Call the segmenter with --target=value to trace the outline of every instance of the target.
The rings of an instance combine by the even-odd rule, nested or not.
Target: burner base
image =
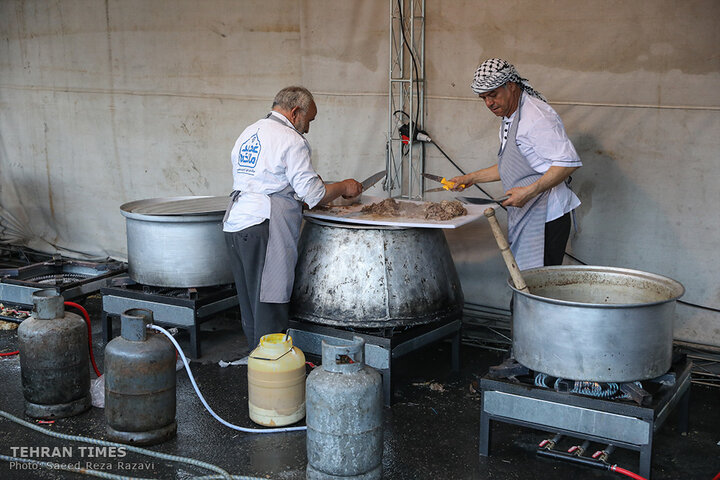
[[[149,293],[142,291],[142,286],[132,285],[108,287],[101,290],[103,305],[102,323],[103,329],[103,338],[106,344],[113,338],[113,318],[119,318],[122,313],[131,308],[144,308],[152,311],[154,323],[164,327],[175,327],[188,330],[190,335],[190,356],[195,359],[201,357],[200,334],[200,324],[217,314],[228,309],[238,306],[237,294],[233,285],[220,286],[209,290],[199,290],[194,294],[194,298],[183,298],[155,293]]]
[[[688,432],[690,372],[692,362],[683,358],[670,368],[677,380],[674,384],[662,389],[653,396],[650,406],[640,406],[628,401],[615,401],[589,397],[570,393],[563,393],[506,380],[491,378],[488,374],[480,380],[483,402],[481,411],[479,453],[482,457],[490,454],[491,421],[502,422],[639,451],[639,474],[649,480],[651,470],[653,434],[664,422],[675,407],[679,407],[680,432]]]
[[[126,265],[119,262],[100,263],[58,259],[42,263],[29,265],[13,270],[0,271],[0,302],[4,302],[29,307],[33,306],[32,296],[34,292],[47,289],[53,289],[67,301],[79,301],[108,285],[116,278],[126,271]]]
[[[445,338],[452,338],[451,362],[453,371],[460,371],[460,343],[461,319],[448,319],[413,327],[408,327],[401,332],[383,335],[380,329],[377,334],[322,325],[299,321],[290,319],[288,332],[293,340],[293,344],[306,353],[320,356],[322,352],[322,340],[334,343],[340,341],[351,340],[355,335],[365,339],[365,363],[379,371],[382,375],[384,400],[386,407],[392,404],[392,369],[394,361],[399,357]]]

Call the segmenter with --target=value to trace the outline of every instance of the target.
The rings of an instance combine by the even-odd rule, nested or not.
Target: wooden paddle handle
[[[496,217],[494,208],[487,208],[484,212],[484,214],[488,219],[490,226],[500,250],[504,261],[516,288],[523,292],[530,293],[528,288],[515,261],[514,257],[504,234],[503,233]]]

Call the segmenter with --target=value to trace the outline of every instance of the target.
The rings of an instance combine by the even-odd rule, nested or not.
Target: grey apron
[[[548,192],[546,191],[527,202],[522,208],[508,207],[508,240],[517,265],[522,270],[544,266],[544,237],[547,214],[547,200]],[[520,111],[518,106],[517,115],[510,128],[505,146],[498,153],[498,168],[504,190],[520,186],[528,186],[538,180],[542,175],[533,169],[517,146],[516,142],[517,126],[520,121]]]
[[[288,185],[284,190],[269,195],[271,206],[269,225],[268,241],[260,288],[260,301],[266,303],[289,303],[293,286],[298,253],[297,248],[302,220],[302,203],[296,199],[292,186]],[[240,191],[233,191],[231,195],[231,200],[226,212],[224,221],[227,220],[232,205],[240,195]],[[271,114],[266,118],[273,120],[294,131],[301,136],[309,150],[309,145],[306,139],[295,130]]]

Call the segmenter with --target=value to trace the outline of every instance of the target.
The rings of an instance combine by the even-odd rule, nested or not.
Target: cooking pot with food
[[[463,295],[459,279],[443,232],[439,229],[360,225],[306,218],[299,244],[299,255],[291,304],[291,318],[328,325],[370,328],[420,324],[462,317]]]

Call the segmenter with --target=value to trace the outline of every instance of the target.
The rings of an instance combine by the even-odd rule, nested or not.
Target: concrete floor
[[[385,409],[384,478],[396,480],[435,479],[513,479],[528,478],[565,479],[601,479],[626,478],[615,473],[538,458],[535,454],[536,443],[549,436],[541,432],[504,424],[494,425],[491,457],[481,458],[478,454],[478,432],[481,397],[475,390],[478,378],[487,372],[488,367],[502,362],[502,354],[462,345],[462,372],[450,373],[450,343],[440,343],[402,358],[394,374],[396,389],[393,407]],[[187,373],[178,372],[177,405],[178,432],[175,439],[150,448],[154,451],[190,457],[217,465],[234,474],[277,479],[297,480],[306,478],[305,432],[263,435],[242,434],[221,425],[206,412],[192,390]],[[678,434],[676,414],[672,415],[654,437],[653,479],[712,479],[720,469],[720,390],[693,384],[691,391],[690,433],[686,436]],[[192,370],[206,399],[220,416],[232,423],[253,427],[247,413],[247,366],[218,367],[218,360],[235,360],[246,345],[235,314],[224,314],[203,324],[202,343],[205,357],[192,363]],[[12,455],[11,447],[73,446],[72,457],[35,459],[69,463],[96,462],[95,469],[137,477],[186,479],[212,473],[204,469],[130,453],[123,458],[81,456],[83,444],[50,438],[0,418],[0,455]],[[19,359],[15,357],[0,357],[0,409],[24,419]],[[105,439],[104,410],[93,407],[89,412],[45,426],[48,430]],[[0,461],[0,479],[29,479],[82,478],[78,473],[11,468],[8,462]],[[85,303],[93,319],[93,334],[98,367],[103,368],[102,332],[99,320],[100,298],[93,295]],[[637,471],[638,453],[618,448],[610,461],[632,471]],[[0,352],[17,349],[17,338],[15,331],[0,331]],[[187,346],[188,336],[182,332],[177,336],[182,347]]]

